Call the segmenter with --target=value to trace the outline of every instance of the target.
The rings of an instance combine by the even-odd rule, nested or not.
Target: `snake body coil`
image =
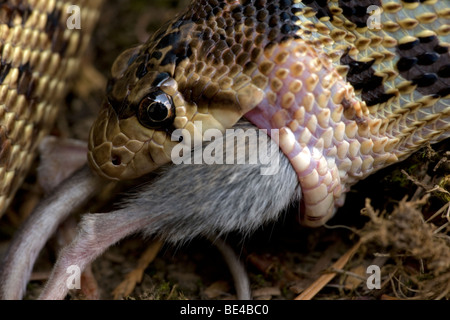
[[[369,1],[335,0],[331,1],[199,0],[192,2],[186,11],[169,22],[144,44],[126,51],[115,61],[102,112],[91,130],[89,158],[91,166],[102,176],[112,179],[126,179],[139,177],[172,160],[171,152],[178,141],[172,141],[171,136],[176,129],[184,129],[185,134],[200,136],[212,128],[224,131],[244,116],[261,129],[279,129],[279,136],[274,137],[296,170],[302,190],[303,223],[312,226],[322,225],[344,201],[345,194],[353,184],[379,169],[403,159],[427,142],[436,142],[449,136],[450,120],[450,57],[449,50],[450,30],[449,0],[405,1]]]
[[[102,0],[79,0],[73,1],[51,0],[18,0],[8,1],[2,0],[0,4],[0,172],[0,215],[4,212],[22,181],[35,155],[35,149],[43,137],[51,130],[71,79],[76,74],[81,57],[90,39],[90,35],[98,18]],[[81,29],[69,29],[67,22],[73,14],[78,15]]]

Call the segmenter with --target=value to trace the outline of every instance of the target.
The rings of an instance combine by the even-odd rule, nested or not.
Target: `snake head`
[[[187,122],[186,115],[186,109],[192,109],[192,105],[188,105],[179,92],[177,82],[166,72],[147,70],[148,61],[141,59],[140,47],[136,47],[125,52],[118,57],[112,68],[112,77],[109,82],[106,97],[99,115],[92,128],[90,133],[88,158],[91,166],[97,173],[106,178],[116,180],[137,178],[169,162],[172,148],[179,142],[170,140],[173,130],[184,128]]]
[[[127,50],[117,58],[112,68],[112,76],[107,87],[107,95],[100,113],[90,132],[88,159],[92,168],[103,177],[116,180],[133,179],[142,176],[171,161],[172,150],[182,139],[184,145],[192,147],[200,140],[207,129],[215,129],[222,132],[231,127],[249,110],[261,102],[264,96],[263,90],[252,83],[250,77],[243,75],[232,77],[232,70],[225,66],[208,67],[193,54],[189,57],[180,55],[181,50],[172,46],[172,50],[167,49],[166,41],[161,38],[163,45],[151,39],[148,44]],[[178,63],[166,62],[178,59]],[[198,71],[203,69],[203,74]]]

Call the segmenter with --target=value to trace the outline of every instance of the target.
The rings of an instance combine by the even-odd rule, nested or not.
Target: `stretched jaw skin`
[[[269,80],[264,101],[244,116],[254,124],[271,132],[271,129],[280,129],[278,143],[282,151],[290,160],[298,176],[303,195],[303,208],[300,218],[303,224],[314,227],[322,225],[332,217],[337,207],[343,204],[344,194],[355,182],[382,167],[399,159],[391,151],[397,140],[379,130],[381,122],[372,117],[363,103],[356,100],[352,87],[336,72],[328,59],[320,54],[309,44],[301,40],[295,40],[281,45],[265,55],[259,65],[272,64],[266,73]]]

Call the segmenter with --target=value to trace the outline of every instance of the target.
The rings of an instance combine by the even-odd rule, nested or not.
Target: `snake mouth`
[[[99,175],[109,180],[118,180],[135,179],[154,170],[164,164],[170,162],[170,152],[172,145],[171,139],[167,137],[166,133],[144,128],[140,126],[135,116],[125,119],[120,119],[108,102],[105,102],[101,111],[90,132],[89,143],[88,160],[91,168]]]

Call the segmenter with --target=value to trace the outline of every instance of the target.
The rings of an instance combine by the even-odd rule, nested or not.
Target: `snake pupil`
[[[156,90],[148,95],[141,101],[137,112],[137,116],[140,123],[145,126],[149,128],[160,128],[165,126],[170,125],[173,120],[175,113],[174,108],[175,108],[171,97],[159,90]]]
[[[166,119],[168,115],[169,111],[167,107],[163,103],[159,102],[154,102],[148,107],[147,111],[149,118],[153,120],[154,121],[162,121]]]

